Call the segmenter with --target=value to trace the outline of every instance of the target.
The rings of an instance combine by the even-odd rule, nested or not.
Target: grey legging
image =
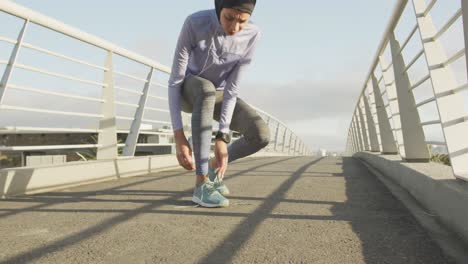
[[[223,91],[216,91],[215,87],[212,82],[203,78],[196,76],[190,76],[185,79],[182,88],[182,98],[181,102],[182,110],[187,113],[192,113],[192,139],[197,175],[207,175],[208,171],[208,164],[211,146],[212,130],[212,123],[213,119],[219,122],[222,102],[223,100]],[[270,137],[270,132],[267,124],[256,112],[256,111],[241,99],[237,97],[237,100],[230,125],[230,129],[241,133],[242,137],[228,146],[228,162],[253,154],[268,145]]]

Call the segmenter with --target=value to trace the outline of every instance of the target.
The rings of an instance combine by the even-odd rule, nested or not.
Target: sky
[[[356,102],[385,29],[397,0],[315,1],[293,0],[287,1],[270,0],[259,1],[251,19],[261,28],[263,35],[255,54],[253,62],[243,79],[239,92],[239,97],[273,115],[287,125],[300,137],[311,150],[322,148],[334,151],[344,151],[347,137],[347,131]],[[211,9],[214,5],[212,0],[181,1],[141,0],[125,1],[121,0],[109,1],[73,0],[62,1],[54,0],[15,0],[15,2],[125,48],[150,58],[167,66],[171,65],[175,44],[182,24],[186,16],[199,10]]]

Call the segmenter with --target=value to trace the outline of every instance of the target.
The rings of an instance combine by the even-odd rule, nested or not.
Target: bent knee
[[[263,148],[267,146],[270,142],[270,133],[268,127],[266,132],[260,134],[258,140],[258,144],[260,148]]]
[[[213,97],[213,99],[216,95],[216,88],[212,82],[203,78],[199,77],[194,77],[192,80],[193,89],[195,89],[195,95],[198,97],[206,98]]]
[[[267,124],[263,122],[259,124],[258,123],[250,129],[249,133],[248,134],[250,135],[246,135],[247,140],[252,142],[254,144],[260,148],[263,148],[267,146],[270,142],[270,130]]]

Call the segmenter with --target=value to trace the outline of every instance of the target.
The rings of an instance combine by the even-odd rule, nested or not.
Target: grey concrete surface
[[[355,158],[269,157],[242,159],[229,165],[226,182],[231,190],[231,206],[227,208],[211,209],[196,207],[190,202],[194,180],[193,173],[180,170],[169,171],[29,196],[16,197],[0,201],[0,263],[365,263],[452,263],[401,203]]]
[[[468,182],[455,178],[451,167],[436,163],[413,163],[403,162],[399,156],[395,155],[380,155],[375,153],[365,152],[360,152],[355,155],[369,164],[404,188],[441,222],[455,233],[459,234],[460,238],[468,245],[468,227],[467,223],[468,215]]]

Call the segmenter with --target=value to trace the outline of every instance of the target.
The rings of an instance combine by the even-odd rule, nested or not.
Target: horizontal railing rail
[[[5,67],[0,84],[0,114],[15,113],[24,116],[45,115],[50,121],[59,118],[75,118],[100,124],[96,127],[85,127],[78,125],[71,127],[60,127],[59,121],[43,127],[19,123],[15,120],[4,121],[0,127],[0,135],[43,134],[97,134],[94,144],[79,144],[31,145],[31,144],[0,146],[0,152],[16,152],[59,150],[69,150],[73,152],[79,149],[96,149],[96,159],[119,158],[118,148],[123,148],[121,156],[134,156],[137,147],[165,147],[174,145],[167,101],[167,85],[163,84],[170,73],[170,68],[138,54],[12,2],[7,0],[0,2],[0,15],[16,17],[22,24],[16,39],[6,36],[0,36],[0,43],[5,43],[13,47],[9,58],[0,58],[0,65]],[[276,118],[261,110],[256,109],[268,123],[272,134],[270,144],[264,151],[293,155],[307,155],[312,154],[302,140],[283,123]],[[102,65],[93,61],[91,57],[81,58],[73,52],[58,51],[53,48],[26,38],[33,26],[35,31],[39,29],[61,35],[81,46],[88,43],[93,50],[105,57]],[[44,64],[36,65],[20,55],[25,51],[56,59],[61,63],[69,63],[90,71],[98,72],[101,80],[94,79],[81,73],[65,72],[60,65]],[[6,96],[14,92],[20,92],[32,97],[39,96],[47,96],[47,100],[51,103],[46,106],[20,105],[10,102]],[[71,83],[70,89],[49,89],[49,83],[42,85],[34,83],[28,84],[19,83],[20,78],[27,79],[32,73],[54,81]],[[80,111],[69,109],[57,109],[53,106],[61,100],[72,100],[76,104],[83,103]],[[121,62],[138,65],[139,71],[117,68]],[[139,135],[158,136],[157,143],[139,141]],[[186,133],[190,136],[190,115],[183,113]],[[89,103],[96,103],[100,110],[94,111],[83,105]],[[154,129],[141,129],[144,124],[151,125]],[[119,142],[117,134],[123,134],[124,142]],[[137,102],[127,101],[132,97],[139,97]],[[242,136],[233,131],[235,140]],[[81,87],[86,87],[88,94],[83,94]],[[117,93],[125,94],[121,98],[117,98]],[[127,121],[128,126],[118,125]],[[55,39],[48,39],[53,43]],[[78,89],[74,88],[78,84]]]

